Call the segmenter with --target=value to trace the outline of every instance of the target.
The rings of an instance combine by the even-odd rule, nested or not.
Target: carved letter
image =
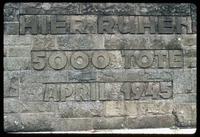
[[[90,83],[91,93],[90,99],[93,101],[97,100],[98,98],[98,83]]]
[[[71,20],[71,24],[70,31],[72,33],[78,33],[82,34],[86,33],[85,29],[87,24],[86,20],[84,20],[85,16],[84,18],[81,16],[72,16]]]
[[[99,100],[107,100],[107,91],[105,89],[105,83],[99,83],[99,88],[98,86],[99,90]]]
[[[8,95],[7,96],[13,97],[17,97],[19,93],[19,78],[13,77],[12,77],[10,81],[10,83],[8,91]]]
[[[67,59],[65,54],[61,52],[54,52],[50,55],[49,59],[49,63],[50,67],[51,67],[56,70],[59,70],[65,67],[67,62]]]
[[[92,57],[92,61],[93,65],[97,68],[102,69],[109,65],[109,57],[107,53],[105,52],[95,52]]]
[[[180,50],[169,50],[169,61],[170,67],[175,68],[179,68],[183,67],[183,62],[182,51]]]
[[[26,28],[31,28],[31,33],[29,34],[35,34],[33,35],[37,34],[37,16],[33,15],[28,15],[24,16],[20,16],[20,34],[24,35],[26,32]]]
[[[160,96],[165,99],[167,99],[171,97],[172,97],[172,83],[170,82],[160,82],[161,87]]]
[[[173,33],[174,29],[173,24],[173,18],[171,17],[159,17],[159,23],[158,27],[159,29],[159,33],[164,34],[169,34]]]
[[[159,92],[160,88],[160,83],[156,82],[147,82],[149,83],[144,83],[146,84],[145,95],[146,96],[152,96],[152,99],[158,99]]]
[[[134,83],[132,83],[131,86],[131,93],[135,95],[130,95],[132,97],[133,96],[133,99],[136,100],[140,99],[140,98],[142,95],[144,91],[144,87],[145,87],[144,83],[136,82]]]
[[[147,68],[151,66],[153,62],[154,58],[154,57],[152,52],[144,51],[140,51],[139,55],[135,54],[136,56],[137,63],[139,67],[143,68]]]
[[[100,16],[98,19],[98,33],[103,34],[104,32],[104,31],[108,33],[109,34],[113,34],[114,33],[113,29],[115,25],[114,19],[110,17],[104,16]]]
[[[137,18],[139,19],[138,22],[139,20],[138,27],[139,25],[138,29],[138,33],[140,34],[144,34],[145,33],[145,29],[148,28],[150,29],[150,33],[153,34],[156,32],[156,26],[155,17],[151,16],[146,17],[140,16]]]
[[[120,89],[120,93],[121,91],[124,95],[124,99],[126,100],[129,100],[130,99],[131,85],[130,83],[123,83],[123,84]]]
[[[185,29],[185,33],[192,33],[192,24],[191,17],[176,17],[176,33],[179,34],[183,33],[183,27]]]
[[[32,54],[32,64],[34,69],[37,70],[43,70],[44,69],[46,65],[45,52],[31,52]]]
[[[58,16],[52,15],[51,18],[51,33],[54,34],[65,34],[66,32],[66,23],[65,16]]]
[[[61,87],[61,101],[63,102],[67,100],[73,100],[73,96],[71,99],[70,97],[72,96],[73,92],[73,88],[71,84],[62,84]]]
[[[76,69],[82,69],[88,66],[89,62],[88,57],[85,53],[81,52],[74,52],[76,53],[72,54],[71,59],[71,65]]]
[[[166,50],[155,50],[155,55],[157,56],[157,60],[158,68],[165,68],[169,66],[168,55],[168,51]]]
[[[119,16],[118,19],[118,24],[119,32],[123,34],[131,33],[135,33],[135,27],[136,29],[135,23],[133,19],[134,19],[134,16],[125,17],[123,16]]]
[[[53,98],[53,101],[57,101],[56,102],[60,101],[60,85],[50,84],[46,84],[46,86],[44,94],[44,101],[50,101],[50,98]]]
[[[45,35],[46,33],[47,35],[47,16],[45,15],[38,15],[39,24],[38,27],[40,29],[37,29],[41,32],[40,33]]]
[[[130,52],[125,50],[121,50],[123,51],[120,53],[122,53],[122,57],[124,57],[124,68],[126,69],[130,69],[131,67],[131,65],[133,65],[131,61],[132,58],[134,54],[134,52]]]
[[[76,84],[75,89],[76,93],[76,97],[75,95],[77,101],[85,101],[90,100],[90,90],[89,86],[90,88],[89,84]]]

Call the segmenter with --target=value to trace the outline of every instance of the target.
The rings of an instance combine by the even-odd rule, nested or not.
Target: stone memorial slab
[[[131,129],[166,128],[196,128],[196,98],[197,92],[196,85],[196,50],[197,46],[196,41],[196,6],[191,3],[94,3],[6,3],[4,6],[4,128],[5,132],[22,132],[87,131],[95,132],[100,130]]]

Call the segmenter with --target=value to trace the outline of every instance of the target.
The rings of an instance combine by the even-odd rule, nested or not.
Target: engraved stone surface
[[[3,51],[4,59],[4,101],[4,132],[38,132],[45,131],[49,132],[58,131],[90,131],[93,133],[100,130],[106,130],[110,131],[116,129],[129,130],[133,129],[162,128],[196,128],[197,92],[197,55],[196,51],[197,47],[197,33],[196,29],[197,21],[196,5],[191,3],[63,3],[46,3],[33,2],[29,3],[6,3],[4,6],[4,46]]]

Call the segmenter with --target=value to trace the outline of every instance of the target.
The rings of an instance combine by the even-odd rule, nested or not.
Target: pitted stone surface
[[[9,132],[74,131],[89,131],[100,130],[150,128],[195,128],[197,123],[196,119],[197,73],[196,63],[197,59],[197,39],[196,28],[197,22],[196,5],[191,3],[45,3],[32,3],[5,3],[4,8],[4,102],[4,131]]]

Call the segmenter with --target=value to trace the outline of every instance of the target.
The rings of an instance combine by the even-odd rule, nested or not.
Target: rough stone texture
[[[26,47],[20,46],[19,47],[15,46],[16,47],[8,47],[7,50],[8,48],[8,53],[10,53],[6,56],[11,57],[29,57],[30,55],[31,50],[30,47]]]
[[[197,37],[196,30],[197,22],[196,5],[191,3],[38,3],[30,2],[32,3],[6,3],[4,6],[4,38],[3,42],[4,70],[4,90],[3,94],[4,98],[4,130],[7,132],[15,132],[68,131],[87,131],[120,129],[153,128],[196,128],[197,92]],[[157,19],[154,23],[153,19]]]
[[[124,122],[125,118],[123,117],[113,117],[109,118],[97,117],[99,118],[94,118],[93,121],[93,128],[96,129],[120,129],[125,127],[125,123]]]
[[[174,4],[168,3],[170,4],[158,4],[158,8],[157,12],[158,11],[160,15],[190,15],[190,10],[189,6],[191,5],[184,3],[179,4],[181,3]]]
[[[4,70],[12,71],[17,70],[26,70],[30,69],[31,65],[30,57],[17,57],[19,58],[12,57],[14,58],[10,57],[5,57],[4,60]]]
[[[51,121],[54,116],[54,114],[50,113],[43,114],[39,113],[28,113],[26,114],[23,113],[19,114],[10,114],[4,115],[4,127],[6,131],[26,131],[24,132],[31,131],[39,131],[37,130],[44,131],[51,131],[54,129],[51,126]]]
[[[144,116],[132,117],[128,117],[127,120],[127,127],[130,128],[158,128],[171,127],[175,124],[175,120],[173,115],[172,114],[170,115],[154,115]]]
[[[177,70],[173,70],[175,71],[174,74],[173,78],[174,80],[174,93],[176,94],[181,93],[185,94],[190,93],[196,93],[196,87],[197,87],[196,83],[197,85],[196,80],[197,76],[196,75],[196,68],[191,68],[193,69]],[[183,85],[178,84],[180,83],[183,83]],[[187,78],[187,82],[186,80]]]
[[[100,3],[102,4],[96,3],[85,3],[80,5],[81,13],[82,14],[88,14],[107,15],[189,15],[190,13],[190,11],[189,4],[157,4],[153,3],[155,4],[133,3],[119,3],[121,4],[115,3]]]
[[[4,34],[11,35],[18,35],[19,33],[19,23],[17,22],[18,23],[10,22],[6,22],[8,23],[4,23]]]
[[[79,14],[79,4],[73,3],[20,3],[20,14],[73,14],[71,15],[75,14]]]
[[[52,123],[53,130],[58,131],[76,131],[87,130],[91,130],[93,129],[92,122],[92,118],[75,118],[77,119],[73,118],[57,118],[59,119],[54,119],[54,121]]]
[[[6,3],[4,6],[4,20],[5,22],[10,21],[8,22],[18,21],[19,17],[19,5],[21,4],[17,3]]]
[[[191,4],[190,5],[191,14],[193,25],[193,29],[196,33],[197,27],[196,28],[197,23],[197,5],[193,3]]]
[[[72,101],[68,103],[62,102],[64,103],[59,103],[59,114],[61,118],[68,118],[72,117],[70,118],[83,117],[99,117],[104,115],[104,107],[103,103],[99,102],[74,102]]]
[[[24,36],[20,35],[4,35],[4,46],[31,46],[32,44],[32,36],[28,35],[22,35]]]
[[[194,127],[196,126],[196,122],[194,121],[198,120],[196,118],[196,113],[197,113],[196,109],[196,105],[195,103],[187,104],[183,103],[185,104],[181,103],[183,104],[176,104],[174,109],[173,113],[176,119],[176,125],[182,127]]]
[[[79,34],[75,35],[68,35],[62,36],[60,35],[56,36],[56,41],[59,49],[64,50],[75,50],[80,49],[78,50],[87,49],[104,49],[104,39],[102,35],[94,35]]]
[[[148,37],[144,35],[137,35],[136,37],[132,37],[132,35],[128,34],[123,35],[119,34],[120,35],[105,35],[105,48],[108,49],[181,49],[188,46],[196,45],[196,35],[187,35],[189,36],[183,35],[149,35]]]
[[[46,35],[48,36],[44,35],[41,35],[33,37],[33,41],[32,50],[45,50],[52,49],[56,49],[55,40],[55,36],[50,36]]]

